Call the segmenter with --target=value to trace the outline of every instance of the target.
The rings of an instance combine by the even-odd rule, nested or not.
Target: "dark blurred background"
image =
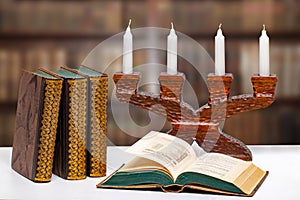
[[[226,71],[234,74],[234,82],[232,86],[232,94],[248,93],[252,91],[250,80],[251,75],[258,72],[258,39],[263,24],[266,24],[271,43],[271,72],[276,74],[279,78],[276,94],[276,101],[270,108],[241,114],[227,120],[224,127],[225,132],[239,138],[247,144],[300,144],[300,1],[292,0],[254,0],[250,1],[234,0],[225,1],[221,0],[200,0],[196,1],[172,0],[159,1],[155,0],[113,0],[109,1],[83,0],[66,0],[62,1],[54,0],[0,0],[0,7],[0,146],[11,146],[13,138],[19,76],[22,69],[33,71],[38,67],[42,66],[53,69],[60,65],[67,65],[71,67],[79,66],[90,51],[100,42],[117,33],[124,31],[129,19],[133,20],[133,28],[152,26],[156,27],[169,28],[172,20],[175,24],[176,30],[186,34],[203,45],[210,55],[214,58],[214,36],[219,23],[223,23],[223,31],[226,37]],[[127,135],[109,123],[109,138],[115,145],[130,145],[137,139]],[[179,70],[186,73],[187,77],[191,84],[197,86],[199,79],[180,66],[189,64],[179,58]],[[134,63],[138,63],[144,56],[137,54],[134,59]],[[200,98],[199,103],[206,103],[207,99]],[[137,121],[141,117],[135,117]]]

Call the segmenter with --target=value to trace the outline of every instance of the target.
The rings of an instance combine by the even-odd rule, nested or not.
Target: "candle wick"
[[[171,24],[171,29],[174,29],[174,26],[172,21]]]
[[[222,23],[219,24],[219,29],[221,29]]]
[[[263,30],[265,30],[265,24],[263,24]]]

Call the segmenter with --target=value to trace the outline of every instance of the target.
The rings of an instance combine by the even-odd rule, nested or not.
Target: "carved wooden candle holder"
[[[252,160],[252,156],[250,151],[243,142],[221,131],[220,125],[227,118],[239,113],[268,107],[274,100],[274,95],[277,79],[275,75],[266,77],[254,75],[251,79],[253,86],[253,94],[246,94],[229,97],[229,92],[233,77],[231,73],[224,76],[216,76],[210,73],[207,77],[207,81],[208,89],[210,94],[208,104],[204,105],[195,111],[191,106],[183,101],[182,96],[182,87],[186,77],[182,72],[175,75],[169,75],[165,73],[160,73],[159,80],[161,89],[159,97],[150,94],[138,92],[137,87],[140,77],[139,73],[126,74],[120,73],[115,73],[113,78],[116,84],[116,95],[120,102],[129,103],[151,111],[155,113],[166,117],[168,121],[172,124],[172,128],[169,133],[185,140],[191,144],[194,139],[206,152],[216,152],[226,154],[244,160]],[[158,104],[162,106],[153,106]]]

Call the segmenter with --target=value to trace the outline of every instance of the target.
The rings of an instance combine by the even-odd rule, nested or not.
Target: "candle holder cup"
[[[168,133],[183,139],[191,144],[194,140],[207,152],[214,152],[221,153],[248,161],[253,159],[250,151],[244,143],[237,139],[225,133],[221,130],[220,126],[227,118],[240,113],[268,107],[274,100],[274,95],[277,79],[275,75],[269,76],[262,76],[254,75],[251,79],[253,86],[253,94],[246,94],[230,97],[230,88],[233,78],[232,74],[226,74],[223,76],[216,76],[210,73],[207,77],[207,84],[209,92],[209,98],[208,103],[196,110],[182,100],[182,90],[185,76],[182,72],[175,75],[171,75],[164,73],[160,74],[159,79],[161,91],[159,96],[139,92],[137,87],[140,77],[140,73],[127,74],[119,73],[115,73],[113,78],[116,85],[116,95],[120,102],[129,103],[148,110],[165,117],[172,124],[172,128]],[[153,106],[158,104],[162,106]]]

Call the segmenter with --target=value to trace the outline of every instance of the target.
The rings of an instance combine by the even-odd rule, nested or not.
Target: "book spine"
[[[66,178],[71,180],[75,180],[84,179],[86,176],[86,123],[87,119],[86,115],[87,111],[87,79],[80,79],[72,80],[67,80],[68,86],[68,93],[69,101],[68,105],[69,111],[69,116],[64,119],[68,119],[66,131],[68,132],[67,139],[66,137],[68,146],[63,150],[67,152],[67,156],[66,158],[68,162],[67,176]]]
[[[100,177],[106,175],[106,147],[107,125],[107,112],[106,114],[107,106],[108,84],[108,76],[103,76],[100,78],[90,78],[90,98],[91,96],[90,103],[90,121],[89,125],[90,133],[88,141],[89,141],[89,146],[88,161],[87,165],[88,175],[92,177]]]
[[[56,135],[58,119],[59,107],[61,95],[62,85],[62,80],[45,80],[45,90],[43,104],[43,111],[42,111],[40,127],[38,151],[37,155],[36,170],[34,181],[41,182],[47,182],[51,180],[52,172],[53,159],[54,155],[54,150]]]

